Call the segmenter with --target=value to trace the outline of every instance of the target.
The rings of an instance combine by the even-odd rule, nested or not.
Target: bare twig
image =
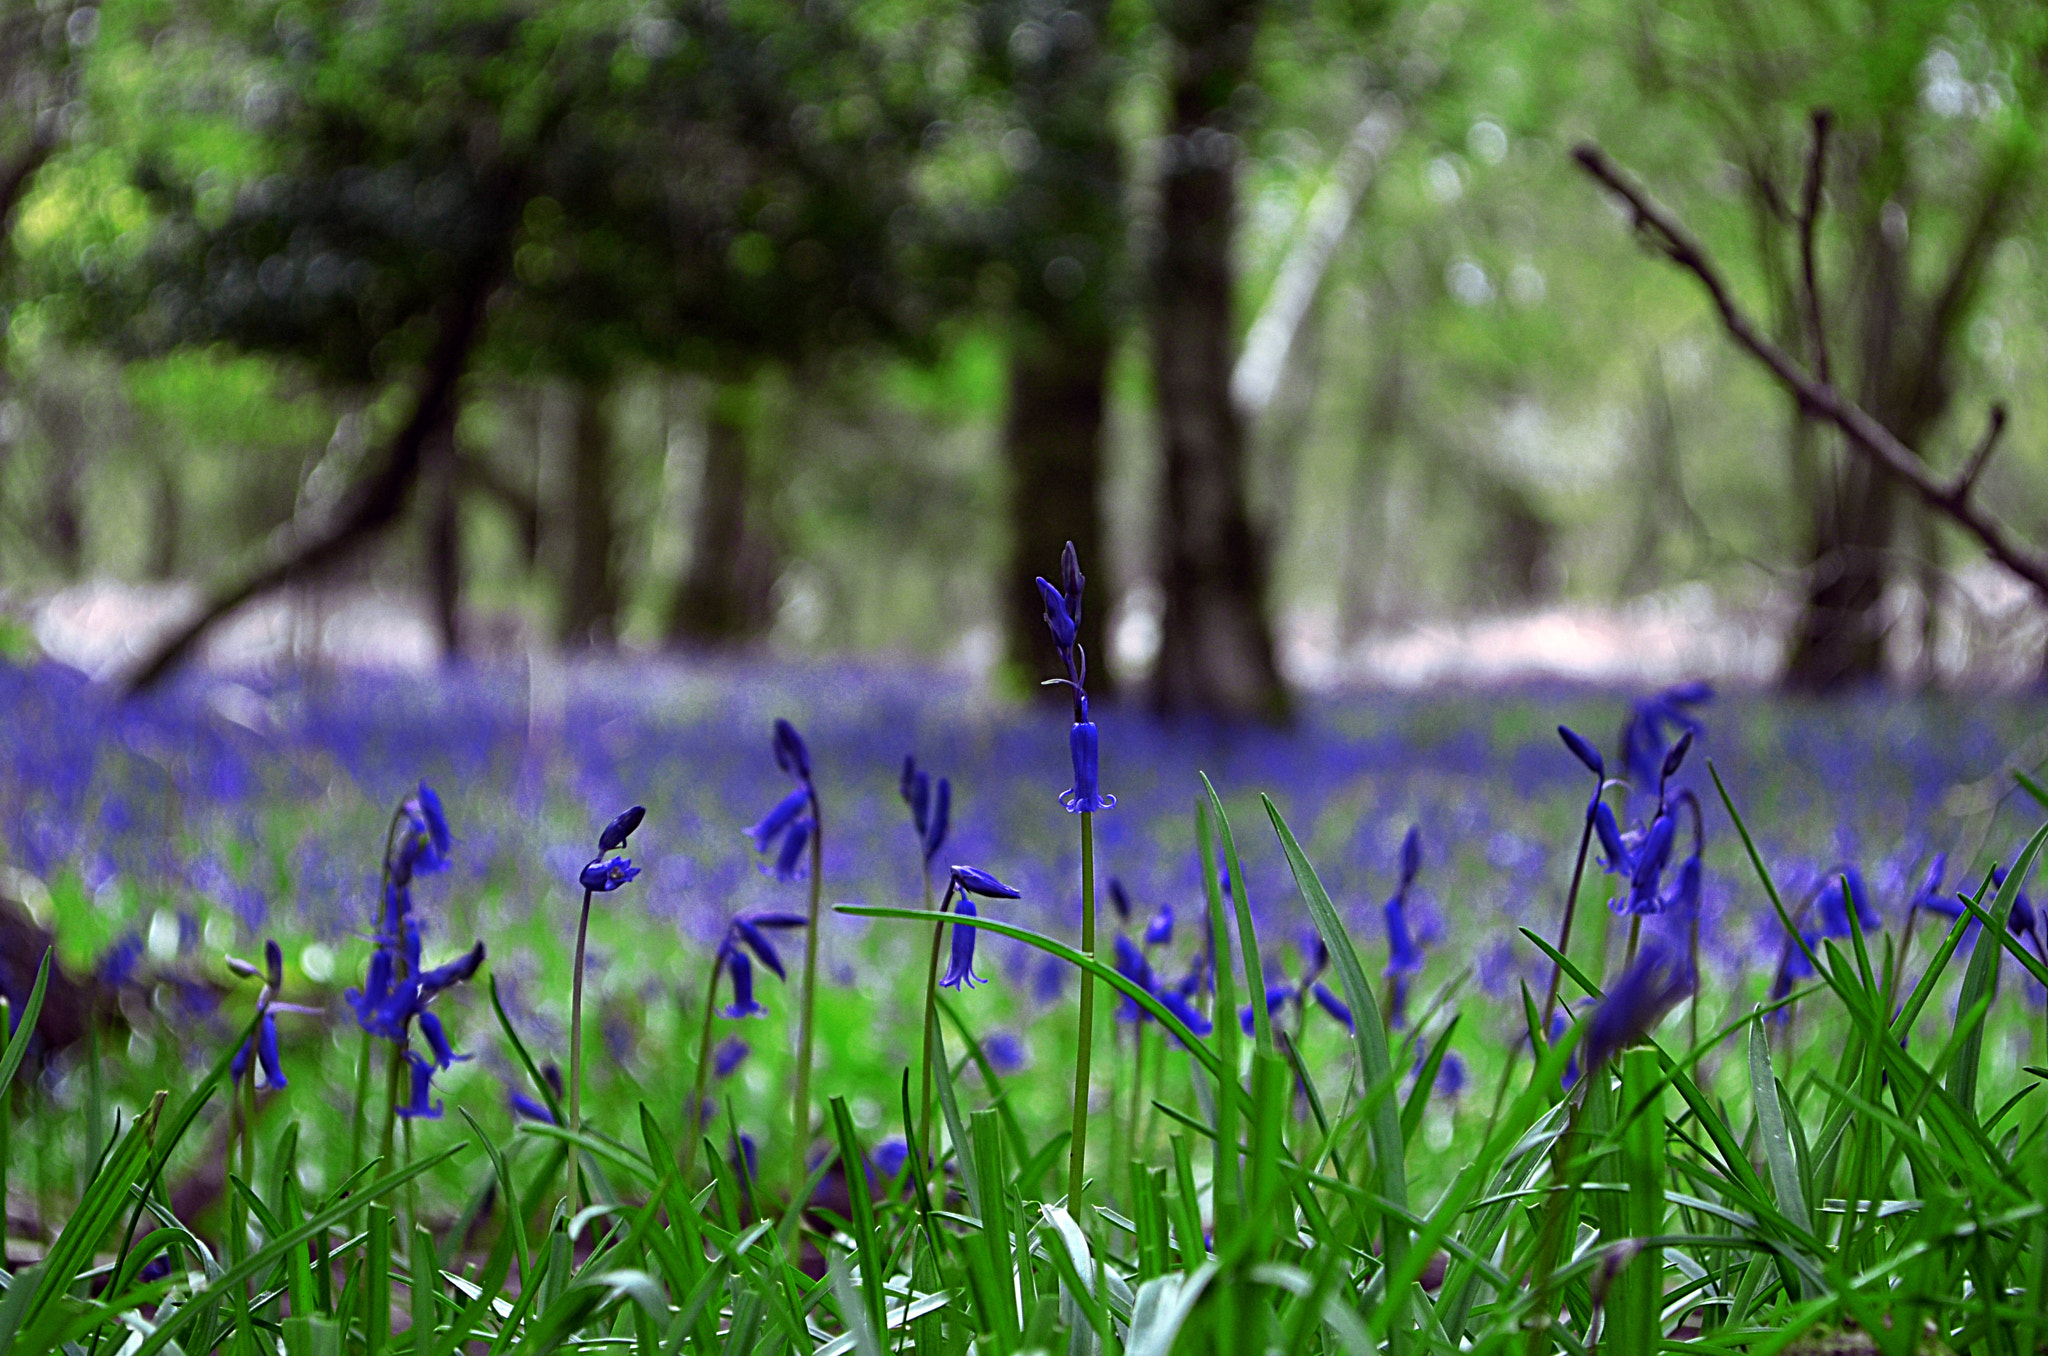
[[[1970,494],[1996,449],[2007,422],[2007,409],[2003,403],[1996,403],[1991,408],[1986,429],[1971,456],[1950,486],[1949,495],[1959,504]]]
[[[1969,500],[1962,477],[1952,484],[1943,483],[1920,457],[1866,411],[1828,384],[1811,376],[1765,336],[1736,303],[1726,283],[1702,247],[1675,218],[1657,206],[1595,146],[1583,143],[1572,153],[1581,167],[1629,207],[1638,232],[1660,253],[1695,276],[1707,292],[1730,336],[1773,374],[1810,415],[1827,420],[1842,431],[1849,447],[1904,484],[1923,503],[1974,535],[1989,555],[2048,599],[2048,553],[2016,540],[1998,519]],[[1990,454],[1982,447],[1971,463]],[[1994,414],[1994,424],[2002,427],[2003,419]]]
[[[1806,324],[1813,350],[1815,373],[1821,385],[1831,385],[1832,381],[1815,258],[1815,236],[1821,205],[1828,134],[1831,126],[1831,113],[1819,109],[1812,116],[1812,139],[1798,220],[1798,227]]]

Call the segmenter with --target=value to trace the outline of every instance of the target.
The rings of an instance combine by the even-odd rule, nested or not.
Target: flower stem
[[[1594,816],[1589,812],[1585,819],[1573,873],[1566,901],[1557,950],[1561,956],[1568,956],[1577,896],[1580,890],[1594,826]],[[1562,974],[1562,964],[1554,964],[1543,1011],[1542,1026],[1546,1039],[1551,1017],[1555,1010]]]
[[[586,888],[580,915],[573,966],[569,1099],[569,1128],[572,1135],[581,1134],[580,1098],[582,1079],[582,1013],[587,930],[593,892]],[[581,1151],[571,1145],[572,1216],[581,1210],[583,1202]]]
[[[822,816],[814,793],[811,798],[813,825],[810,844],[810,888],[807,921],[803,992],[800,1005],[798,1050],[792,1118],[792,1139],[790,1149],[792,1190],[800,1189],[806,1173],[806,1156],[810,1135],[810,1088],[814,1042],[814,1016],[817,960],[821,945],[819,925],[822,884]]]
[[[937,1161],[931,1136],[931,1123],[935,1078],[934,1064],[937,1041],[936,991],[946,908],[954,894],[950,879],[947,892],[937,911],[930,949],[924,1010],[922,1065],[922,1101],[918,1133],[920,1151],[933,1153],[933,1162]],[[928,876],[925,883],[925,906],[928,911],[932,909]],[[921,1171],[929,1169],[926,1165],[921,1165]]]
[[[1070,1213],[1079,1211],[1085,1173],[1094,1011],[1094,975],[1085,967],[1081,973],[1079,1027],[1075,1060],[1075,1083],[1067,1206]],[[1081,813],[1082,954],[1092,961],[1095,953],[1095,914],[1092,812]]]
[[[719,966],[715,960],[707,990],[693,1094],[684,1115],[685,1141],[681,1166],[682,1181],[687,1186],[690,1181],[697,1147],[705,1132],[702,1112],[711,1058],[711,1042]]]
[[[403,1046],[394,1043],[387,1069],[387,1108],[380,1141],[380,1158],[383,1172],[393,1171],[393,1151],[395,1127],[405,1076],[405,1051]]]

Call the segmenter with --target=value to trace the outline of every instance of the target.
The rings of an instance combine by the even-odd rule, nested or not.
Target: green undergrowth
[[[1939,940],[1853,934],[1819,944],[1810,981],[1775,1005],[1673,1014],[1615,1057],[1576,1076],[1592,1004],[1553,1046],[1538,1034],[1540,997],[1523,990],[1519,1040],[1469,1040],[1476,1083],[1449,1134],[1429,1095],[1459,1020],[1423,1015],[1429,1041],[1384,1023],[1384,993],[1287,823],[1269,800],[1264,807],[1356,1023],[1340,1056],[1304,1059],[1298,1023],[1234,1020],[1265,982],[1251,913],[1211,884],[1205,921],[1217,955],[1214,1031],[1203,1036],[1110,965],[986,911],[978,926],[1079,966],[1153,1019],[1116,1029],[1136,1060],[1109,1059],[1083,1197],[1065,1196],[1068,1135],[1042,1107],[1071,1061],[1041,1057],[1025,1090],[993,1068],[961,1003],[942,1003],[933,1144],[920,1145],[915,1070],[824,1105],[808,1182],[777,1181],[779,1154],[761,1154],[762,1180],[743,1177],[730,1112],[688,1156],[676,1099],[618,1092],[593,1105],[579,1135],[545,1122],[485,1123],[458,1106],[417,1151],[410,1134],[348,1176],[310,1170],[324,1126],[295,1124],[288,1100],[247,1153],[227,1157],[226,1207],[181,1220],[166,1171],[232,1122],[228,1053],[196,1084],[164,1091],[105,1129],[61,1230],[0,1292],[0,1351],[96,1356],[199,1352],[453,1356],[458,1352],[841,1353],[1492,1352],[2034,1352],[2048,1347],[2048,1108],[2033,1093],[2048,1070],[1997,1065],[2047,968],[2005,926],[2048,830],[2037,833],[1996,890],[1986,881]],[[563,1107],[492,988],[503,1059],[561,1122]],[[46,990],[41,980],[0,1063],[0,1080],[17,1081]],[[930,924],[922,910],[843,906],[879,931]],[[1213,790],[1197,810],[1196,840],[1236,848]],[[41,1103],[19,1088],[0,1113],[21,1143]],[[1601,980],[1560,956],[1567,998],[1601,999]],[[911,1141],[902,1169],[886,1179],[873,1154],[884,1134]],[[1792,922],[1724,789],[1762,889]]]

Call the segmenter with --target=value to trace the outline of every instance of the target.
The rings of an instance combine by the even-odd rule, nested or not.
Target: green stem
[[[8,1266],[6,1250],[6,1204],[8,1196],[12,1130],[12,1086],[0,1085],[0,1274],[12,1274]],[[13,1034],[11,1006],[7,998],[0,996],[0,1041],[10,1040]]]
[[[569,1128],[572,1135],[579,1134],[581,1129],[580,1098],[582,1079],[582,1013],[587,930],[593,892],[586,888],[579,921],[573,967],[569,1099]],[[581,1152],[572,1145],[570,1150],[572,1195],[571,1214],[580,1212],[583,1202]]]
[[[1557,949],[1561,956],[1568,956],[1577,896],[1580,890],[1594,826],[1594,817],[1587,814],[1565,905]],[[1562,965],[1554,963],[1543,1010],[1542,1029],[1547,1039],[1551,1017],[1554,1013],[1562,977]]]
[[[806,1174],[806,1156],[811,1130],[810,1102],[814,1039],[814,1018],[817,960],[822,941],[819,930],[822,883],[822,818],[815,793],[811,798],[813,824],[810,848],[810,881],[803,991],[800,1004],[798,1051],[792,1114],[789,1179],[793,1191],[800,1189]]]
[[[937,1043],[936,991],[946,910],[953,895],[953,886],[949,877],[948,889],[937,910],[938,916],[934,923],[929,957],[924,1009],[922,1062],[922,1101],[918,1133],[920,1150],[932,1154],[932,1163],[938,1161],[931,1135],[932,1106],[935,1086],[934,1060]],[[928,876],[925,885],[925,906],[928,911],[932,909]],[[924,1164],[920,1171],[929,1170]]]
[[[363,1140],[367,1124],[367,1110],[370,1097],[372,1056],[372,1036],[366,1028],[362,1033],[357,1063],[355,1097],[352,1115],[351,1140],[348,1175],[351,1179],[361,1169]],[[352,1213],[347,1226],[352,1235],[359,1231],[358,1216]]]
[[[1067,1208],[1078,1215],[1085,1178],[1085,1172],[1094,1013],[1094,979],[1092,971],[1084,968],[1081,975],[1079,1025],[1075,1063],[1075,1081]],[[1082,926],[1080,951],[1090,960],[1094,959],[1095,941],[1094,857],[1091,812],[1081,813]]]
[[[380,1140],[380,1158],[383,1172],[393,1171],[393,1149],[397,1110],[400,1103],[405,1069],[404,1048],[394,1043],[387,1069],[387,1109]]]
[[[697,1146],[705,1132],[702,1109],[705,1098],[711,1054],[711,1042],[719,968],[715,963],[707,989],[693,1094],[684,1116],[685,1138],[681,1168],[682,1180],[686,1187],[691,1180]]]

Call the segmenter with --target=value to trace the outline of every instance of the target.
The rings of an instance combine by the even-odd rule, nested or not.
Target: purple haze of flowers
[[[909,1158],[909,1146],[901,1136],[892,1136],[878,1144],[872,1156],[873,1165],[883,1179],[893,1179],[901,1173]]]

